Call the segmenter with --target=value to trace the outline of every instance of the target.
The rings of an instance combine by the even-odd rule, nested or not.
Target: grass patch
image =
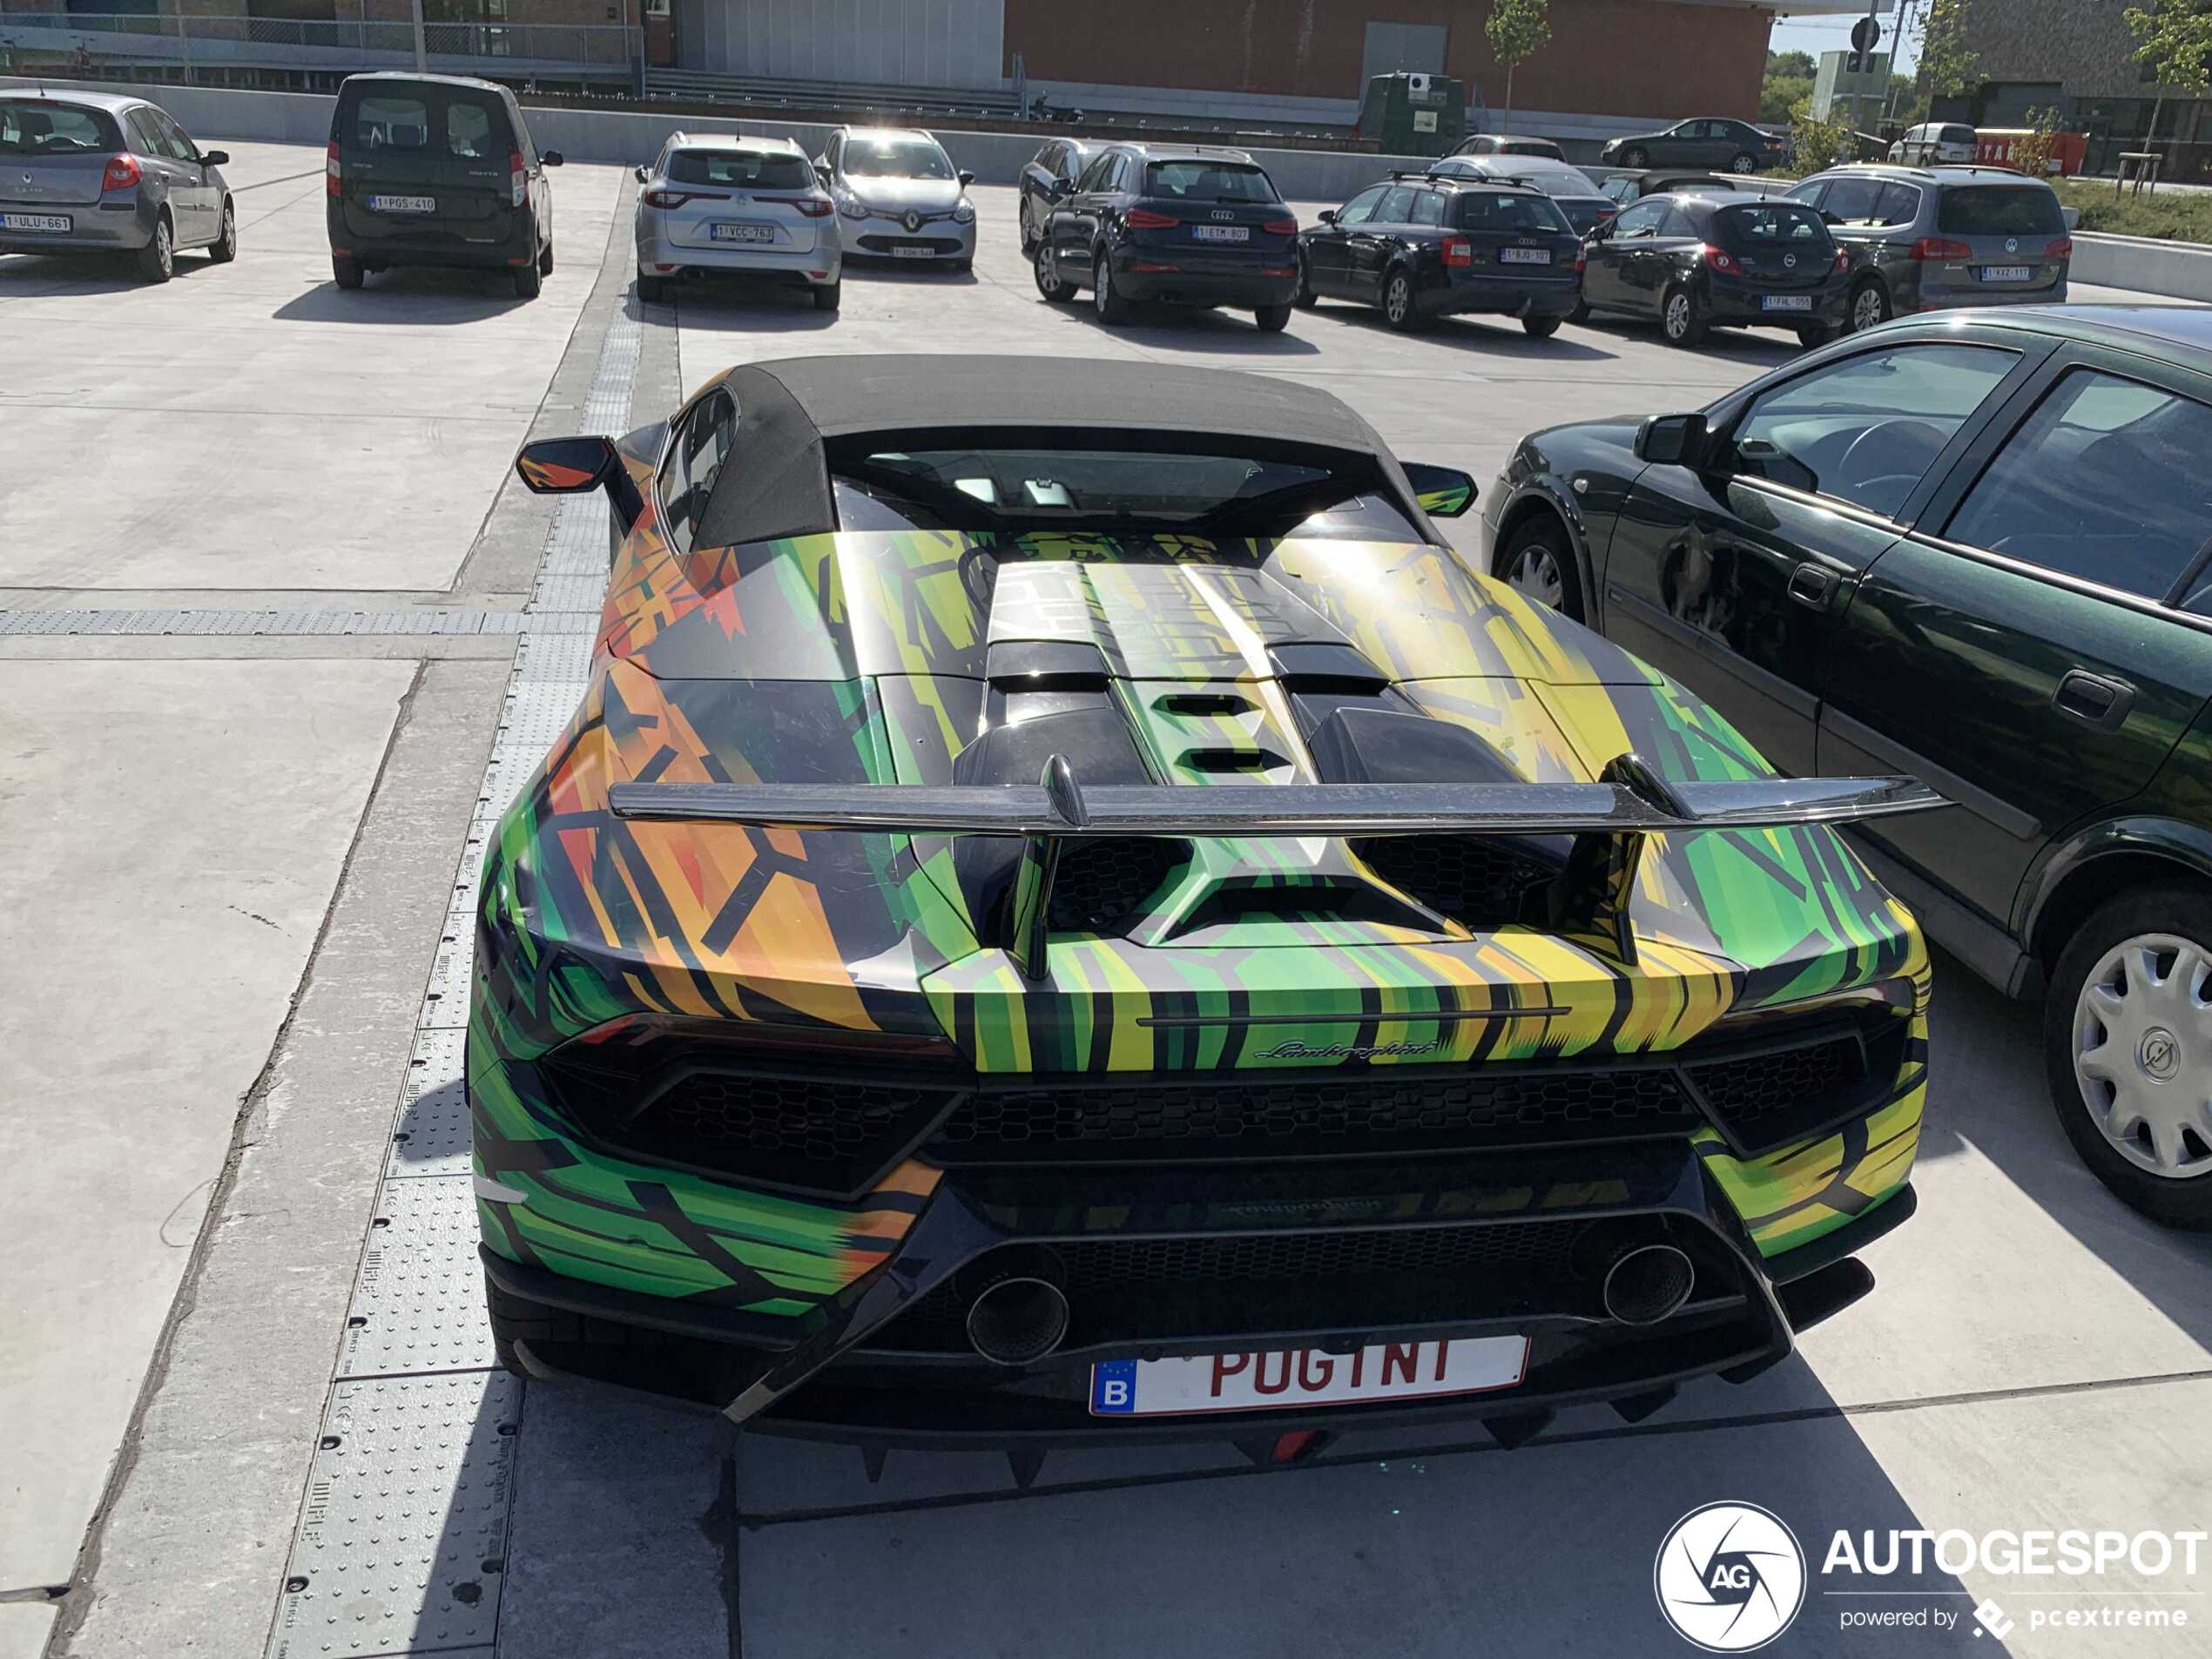
[[[2053,179],[2062,203],[2080,210],[2079,231],[2157,239],[2212,243],[2212,192],[2186,191],[2166,188],[2138,195],[2124,189],[2116,198],[2111,181]]]

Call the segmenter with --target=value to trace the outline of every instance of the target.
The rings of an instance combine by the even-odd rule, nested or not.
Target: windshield
[[[120,150],[119,135],[111,118],[102,112],[72,105],[30,100],[0,100],[0,153],[32,156],[58,156]]]
[[[956,176],[945,152],[933,140],[923,138],[854,138],[848,139],[842,158],[843,171],[850,176],[949,180]]]
[[[742,189],[758,188],[782,191],[811,189],[814,182],[812,167],[801,158],[787,154],[725,151],[678,151],[669,158],[665,176],[672,182]]]
[[[1939,195],[1938,230],[1949,235],[2037,235],[2054,237],[2063,233],[2063,219],[2056,196],[2047,186],[1978,185],[1944,189]]]
[[[1198,159],[1151,162],[1146,167],[1144,195],[1154,198],[1177,198],[1195,200],[1272,204],[1279,199],[1267,175],[1257,166]]]

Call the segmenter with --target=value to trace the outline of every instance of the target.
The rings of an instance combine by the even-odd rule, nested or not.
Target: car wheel
[[[334,280],[340,289],[350,291],[361,289],[364,280],[364,270],[360,262],[350,257],[334,254],[332,260]]]
[[[1802,347],[1808,350],[1817,348],[1827,343],[1831,337],[1831,332],[1828,325],[1817,323],[1802,326],[1796,332]]]
[[[211,263],[228,263],[235,259],[238,246],[234,206],[226,199],[224,203],[219,236],[206,251]]]
[[[841,279],[826,286],[815,287],[813,291],[813,300],[815,308],[819,311],[834,312],[839,311],[841,301]]]
[[[1049,243],[1040,240],[1033,254],[1033,273],[1039,293],[1049,302],[1058,304],[1073,303],[1076,294],[1059,273]]]
[[[1297,286],[1294,295],[1294,302],[1298,307],[1311,310],[1318,305],[1318,297],[1311,286],[1310,274],[1305,260],[1302,258],[1298,260]]]
[[[138,275],[147,282],[164,283],[171,280],[174,266],[173,230],[167,212],[165,209],[158,217],[153,233],[146,245],[136,253],[136,266]]]
[[[1875,327],[1889,319],[1892,314],[1886,291],[1878,280],[1870,280],[1854,291],[1850,302],[1848,332],[1855,333]]]
[[[2067,942],[2053,973],[2044,1015],[2047,1067],[2052,1100],[2065,1132],[2089,1169],[2128,1205],[2168,1225],[2212,1231],[2212,892],[2198,885],[2138,888],[2096,908]]]
[[[1662,320],[1663,334],[1669,343],[1685,347],[1693,347],[1703,342],[1708,326],[1694,291],[1678,285],[1669,289],[1662,302]]]
[[[1729,170],[1738,174],[1750,174],[1757,172],[1757,159],[1748,152],[1740,152],[1732,158]]]
[[[1019,232],[1022,252],[1026,255],[1033,254],[1040,239],[1033,227],[1028,195],[1024,193],[1019,208]]]
[[[554,246],[550,241],[541,254],[538,267],[541,276],[547,276],[552,274],[554,270]]]
[[[537,297],[542,288],[542,278],[537,262],[534,260],[512,269],[513,289],[517,298],[527,300]]]
[[[1261,332],[1280,332],[1286,327],[1292,307],[1287,304],[1256,307],[1254,315],[1257,326]]]
[[[1590,320],[1591,312],[1587,301],[1578,300],[1576,306],[1566,317],[1565,321],[1580,326],[1587,324]]]
[[[637,278],[636,286],[637,297],[642,303],[659,303],[667,297],[669,285],[664,278],[641,274]]]
[[[1578,569],[1564,527],[1549,511],[1536,511],[1513,531],[1496,559],[1495,572],[1518,592],[1578,622],[1584,619]]]
[[[1109,259],[1102,253],[1095,260],[1093,291],[1095,310],[1100,322],[1109,327],[1120,326],[1128,320],[1130,314],[1130,305],[1113,287]]]
[[[1549,338],[1557,332],[1562,320],[1559,317],[1530,315],[1521,319],[1525,331],[1531,338],[1541,339]]]
[[[1391,327],[1400,332],[1413,332],[1421,326],[1421,318],[1415,299],[1411,273],[1401,267],[1393,271],[1386,280],[1382,306],[1385,320]]]
[[[1633,170],[1642,170],[1649,166],[1648,152],[1641,146],[1632,146],[1622,152],[1622,164],[1623,167]]]

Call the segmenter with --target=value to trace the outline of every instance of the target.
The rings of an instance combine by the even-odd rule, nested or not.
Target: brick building
[[[2096,168],[2114,151],[2143,148],[2155,136],[2161,146],[2212,145],[2212,103],[2190,95],[2162,97],[2149,69],[2133,59],[2138,43],[2123,17],[2129,6],[2150,0],[1968,0],[1966,41],[1978,60],[1979,86],[1958,101],[1952,113],[1986,126],[2025,126],[2031,111],[2055,107],[2065,127],[2091,134],[2090,165]]]

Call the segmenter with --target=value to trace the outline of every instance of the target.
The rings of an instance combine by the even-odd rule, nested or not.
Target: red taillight
[[[1472,244],[1467,239],[1452,237],[1445,239],[1442,248],[1443,262],[1448,268],[1468,268],[1474,263]]]
[[[1296,235],[1299,230],[1298,221],[1293,217],[1266,220],[1263,226],[1264,231],[1270,234],[1283,235]]]
[[[513,152],[509,158],[511,205],[518,208],[523,205],[526,196],[527,177],[523,157],[519,152]]]
[[[126,154],[120,154],[111,158],[105,163],[101,186],[103,192],[132,189],[141,182],[142,170],[135,157]]]
[[[1834,270],[1837,274],[1846,273],[1851,267],[1851,255],[1848,248],[1838,246],[1834,264]]]
[[[835,212],[835,202],[826,197],[817,198],[789,199],[803,216],[813,218],[828,217]]]
[[[1581,249],[1578,248],[1577,256],[1574,264],[1574,268],[1578,276],[1585,272],[1587,264],[1586,253]]]
[[[1942,238],[1922,238],[1912,243],[1909,257],[1917,261],[1965,260],[1972,256],[1972,248],[1965,242]]]
[[[336,141],[331,141],[327,147],[326,174],[326,191],[328,197],[335,199],[341,195],[341,164],[340,146]]]
[[[1726,274],[1742,275],[1742,267],[1736,257],[1726,250],[1711,245],[1703,245],[1702,250],[1704,262],[1711,270]]]
[[[2070,258],[2074,249],[2073,242],[2070,237],[2061,237],[2048,243],[2044,252],[2044,258],[2053,260]]]
[[[680,206],[693,199],[689,193],[678,191],[653,189],[642,192],[642,199],[646,206],[658,209],[670,209]]]
[[[1132,229],[1170,228],[1181,222],[1173,216],[1143,208],[1130,208],[1124,215],[1124,225]]]

